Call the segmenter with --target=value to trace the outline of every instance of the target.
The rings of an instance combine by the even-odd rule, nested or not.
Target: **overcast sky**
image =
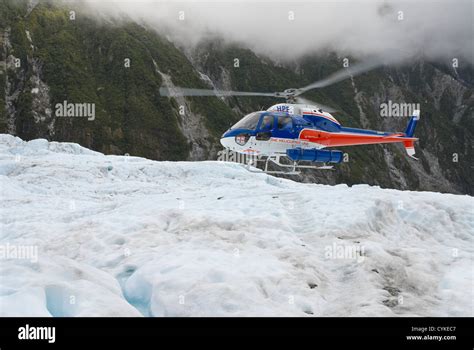
[[[217,34],[229,41],[242,42],[258,52],[284,59],[293,59],[305,54],[330,50],[362,57],[368,55],[381,55],[388,57],[410,54],[450,61],[454,58],[459,58],[461,64],[467,60],[474,64],[473,41],[473,2],[469,0],[421,0],[401,1],[397,0],[383,1],[379,0],[285,1],[248,1],[244,0],[224,1],[208,1],[86,0],[95,12],[115,16],[121,13],[140,21],[144,21],[183,45],[197,45],[201,39]],[[184,20],[179,19],[180,11],[184,11]]]

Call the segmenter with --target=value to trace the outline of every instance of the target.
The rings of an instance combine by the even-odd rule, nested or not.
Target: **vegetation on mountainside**
[[[159,96],[158,91],[163,82],[158,70],[171,76],[174,84],[184,86],[206,87],[183,54],[171,43],[161,38],[154,32],[133,23],[102,24],[77,12],[75,21],[69,19],[68,7],[59,8],[53,4],[43,3],[35,8],[27,18],[18,18],[10,24],[12,49],[9,53],[22,60],[24,86],[16,104],[18,111],[16,118],[17,133],[22,138],[45,137],[60,141],[74,141],[106,153],[127,153],[155,159],[182,160],[187,158],[190,146],[179,128],[179,117],[170,100]],[[31,90],[28,85],[31,74],[27,60],[38,59],[42,64],[42,78],[49,87],[52,107],[64,101],[72,103],[95,103],[96,117],[93,122],[83,118],[56,118],[54,135],[40,134],[31,122]],[[192,101],[196,111],[206,117],[205,121],[215,143],[230,119],[236,121],[236,116],[223,102],[212,99],[212,101]],[[31,49],[25,30],[29,30],[35,49]],[[125,59],[130,59],[130,67],[126,67]],[[13,80],[19,79],[11,74]]]

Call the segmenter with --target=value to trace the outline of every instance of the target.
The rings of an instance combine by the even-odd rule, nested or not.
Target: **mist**
[[[421,58],[441,61],[449,63],[456,57],[461,65],[464,61],[474,64],[473,43],[473,5],[471,1],[458,0],[454,1],[445,0],[387,1],[366,0],[358,1],[345,0],[341,1],[254,1],[237,0],[231,1],[169,1],[85,0],[92,14],[102,17],[129,18],[152,27],[181,46],[194,47],[206,39],[218,37],[230,43],[238,43],[277,60],[293,60],[308,54],[323,54],[328,51],[334,51],[341,55],[350,55],[361,58],[371,56],[393,59]]]

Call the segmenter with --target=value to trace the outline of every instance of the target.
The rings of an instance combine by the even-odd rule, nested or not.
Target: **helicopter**
[[[285,103],[278,103],[263,111],[251,112],[222,134],[220,143],[228,150],[253,157],[252,164],[263,160],[265,164],[263,171],[270,174],[282,174],[295,175],[300,174],[301,169],[315,169],[324,170],[333,169],[334,164],[342,163],[345,154],[341,151],[325,148],[374,144],[402,143],[409,157],[416,160],[414,145],[418,138],[413,137],[416,126],[420,117],[420,110],[414,110],[406,128],[405,132],[392,132],[343,127],[331,113],[337,112],[334,109],[301,97],[302,94],[310,90],[325,87],[375,68],[381,65],[370,62],[366,62],[336,72],[326,78],[301,88],[295,88],[287,89],[281,92],[247,92],[173,87],[172,89],[165,87],[160,87],[160,95],[169,97],[188,96],[214,96],[218,97],[237,96],[263,96],[281,98],[286,99]],[[281,170],[269,170],[268,166],[271,161]]]

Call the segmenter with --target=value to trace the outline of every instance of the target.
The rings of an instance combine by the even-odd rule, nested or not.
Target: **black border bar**
[[[90,346],[104,341],[111,345],[136,345],[142,343],[153,343],[154,338],[169,337],[213,337],[230,336],[235,337],[250,336],[281,337],[288,336],[330,342],[334,345],[364,343],[378,346],[401,345],[408,347],[451,348],[465,348],[472,349],[474,345],[473,318],[417,318],[411,317],[389,318],[326,318],[309,317],[305,318],[0,318],[0,350],[23,348],[68,348],[74,346]],[[49,344],[47,340],[29,339],[18,339],[19,328],[28,325],[32,327],[55,327],[55,342]],[[409,340],[406,336],[455,336],[457,339],[435,340],[429,339]]]

